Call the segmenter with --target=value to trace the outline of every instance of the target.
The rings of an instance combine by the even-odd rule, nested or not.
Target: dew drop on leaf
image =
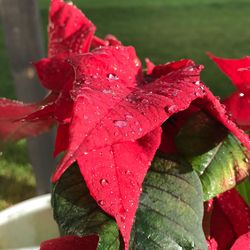
[[[116,130],[114,133],[114,136],[118,136],[119,134],[118,130],[117,132]]]
[[[102,206],[106,204],[105,203],[103,200],[99,200],[98,203],[101,207]]]
[[[239,93],[239,96],[242,97],[244,96],[244,93],[240,92],[242,93]]]
[[[110,80],[118,80],[119,78],[117,75],[110,73],[107,75],[107,79]]]
[[[105,179],[100,179],[100,184],[103,186],[105,186],[109,184],[109,182]]]
[[[126,170],[124,173],[127,175],[131,175],[131,171],[130,170]]]
[[[104,89],[102,92],[105,94],[113,94],[113,91],[110,89]]]
[[[132,115],[128,114],[124,116],[126,117],[124,118],[128,119],[132,119],[134,117]]]
[[[244,158],[244,162],[248,163],[249,161],[249,159],[248,158]]]
[[[127,126],[127,122],[123,120],[115,120],[114,123],[116,127],[122,128]]]

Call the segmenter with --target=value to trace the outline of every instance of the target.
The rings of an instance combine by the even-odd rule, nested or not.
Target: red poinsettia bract
[[[223,124],[250,150],[250,143],[248,137],[229,120],[223,107],[207,88],[200,80],[200,72],[203,67],[195,64],[192,60],[182,60],[161,65],[155,66],[148,61],[148,74],[143,74],[141,63],[132,46],[123,46],[114,36],[108,36],[103,40],[94,36],[95,26],[88,20],[84,14],[73,5],[59,0],[52,0],[49,15],[49,56],[35,63],[36,70],[43,86],[50,90],[50,96],[54,98],[47,101],[46,97],[42,104],[20,105],[24,109],[18,117],[20,122],[25,122],[32,128],[37,128],[30,135],[40,132],[39,122],[43,121],[42,125],[57,122],[58,126],[55,150],[55,155],[66,151],[53,177],[53,182],[57,181],[65,171],[76,161],[92,196],[103,210],[116,219],[127,249],[134,217],[140,196],[142,183],[157,149],[161,142],[162,131],[161,126],[169,117],[181,111],[187,110],[191,105],[199,109],[204,109],[212,115]],[[29,131],[23,133],[23,128],[19,126],[12,133],[18,135],[12,138],[18,138],[29,135]],[[13,117],[7,118],[5,124],[13,124]],[[9,102],[2,98],[0,103]],[[5,139],[5,134],[0,134]]]
[[[215,56],[210,53],[208,53],[209,56],[216,64],[225,75],[228,76],[237,89],[233,94],[224,100],[224,104],[236,122],[242,129],[247,130],[250,128],[250,57],[248,56],[241,59],[234,59],[220,58]]]
[[[72,236],[66,236],[54,239],[51,239],[43,242],[40,247],[40,250],[75,250],[80,249],[85,250],[83,249],[90,250],[94,250],[97,248],[98,240],[99,240],[97,235],[91,235],[83,237],[81,237],[70,235]]]
[[[241,197],[238,192],[234,189],[233,189],[219,195],[213,199],[208,202],[205,211],[204,221],[204,226],[206,234],[208,241],[209,250],[225,250],[229,249],[240,250],[248,249],[250,245],[249,231],[250,225],[250,208]]]

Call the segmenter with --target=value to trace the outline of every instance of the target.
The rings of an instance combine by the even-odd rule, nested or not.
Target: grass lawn
[[[97,26],[97,35],[102,36],[108,33],[114,34],[126,45],[134,45],[141,60],[148,56],[154,63],[162,63],[183,58],[191,58],[198,63],[205,65],[205,69],[201,77],[213,91],[217,95],[224,97],[234,90],[230,83],[205,55],[205,51],[210,51],[216,55],[224,57],[240,57],[250,54],[250,21],[249,17],[250,9],[250,1],[244,0],[176,0],[83,0],[74,1]],[[25,141],[23,141],[15,145],[0,146],[3,153],[0,158],[0,209],[34,194],[34,180],[26,153]],[[0,26],[0,96],[15,97],[9,68],[3,41],[3,34]],[[49,0],[38,0],[41,12],[43,26],[45,32],[47,23],[47,13]]]

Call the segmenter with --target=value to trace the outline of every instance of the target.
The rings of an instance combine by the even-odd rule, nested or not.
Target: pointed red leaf
[[[86,250],[95,250],[97,249],[98,241],[99,239],[97,235],[92,235],[81,237],[71,235],[69,236],[64,236],[59,238],[47,240],[47,241],[41,243],[40,250],[81,250],[79,249]]]
[[[222,194],[217,196],[217,202],[220,207],[223,211],[223,212],[227,217],[233,227],[237,237],[248,232],[250,227],[250,208],[235,189],[232,189]]]
[[[21,102],[16,101],[2,98],[0,100],[0,140],[16,140],[30,136],[34,136],[46,131],[50,128],[53,123],[53,118],[50,117],[50,113],[45,112],[47,114],[42,113],[37,119],[31,119],[34,121],[27,121],[23,119],[40,108],[38,104],[25,104]]]
[[[57,55],[61,53],[65,54],[74,53],[84,53],[89,51],[90,45],[95,31],[95,27],[80,10],[75,7],[72,3],[68,3],[61,0],[52,0],[51,3],[49,15],[49,24],[48,28],[49,36],[49,42],[48,53],[50,57]]]
[[[231,224],[227,217],[224,213],[220,206],[218,204],[216,199],[215,198],[214,205],[214,206],[211,218],[210,230],[210,234],[211,238],[214,238],[217,243],[218,247],[217,249],[219,250],[223,250],[230,249],[230,248],[234,242],[237,237]]]
[[[135,142],[127,142],[119,143],[104,147],[103,148],[84,153],[76,159],[92,196],[98,203],[101,208],[116,219],[118,225],[125,242],[126,248],[127,249],[134,217],[138,204],[142,183],[149,167],[156,151],[160,143],[161,129],[158,128]]]
[[[238,238],[231,248],[231,250],[249,250],[250,248],[250,232],[247,233]]]
[[[69,144],[69,124],[59,124],[57,131],[54,150],[53,154],[55,158],[55,156],[56,156],[67,149]]]
[[[250,208],[241,197],[238,192],[234,189],[233,189],[219,195],[213,199],[212,209],[208,212],[205,210],[204,218],[210,219],[210,232],[206,235],[208,239],[213,239],[213,241],[208,241],[209,245],[211,249],[220,250],[225,250],[229,249],[233,244],[237,238],[249,232],[250,222]],[[211,247],[213,242],[216,242],[216,248]],[[211,213],[211,216],[207,216]]]
[[[250,87],[250,57],[245,57],[241,59],[232,59],[220,58],[216,57],[209,52],[209,57],[214,61],[221,70],[224,73],[231,79],[232,83],[236,86],[238,90],[225,100],[224,103],[227,109],[235,121],[242,129],[247,130],[250,128]]]
[[[53,180],[58,179],[68,166],[74,162],[77,156],[83,152],[126,140],[127,141],[135,140],[143,136],[157,127],[171,115],[187,108],[193,100],[204,95],[203,89],[192,83],[199,80],[199,76],[200,68],[193,65],[191,72],[189,67],[175,71],[151,83],[146,84],[138,83],[139,87],[128,88],[129,84],[134,84],[138,77],[137,73],[139,70],[137,58],[131,60],[133,67],[129,66],[127,61],[119,59],[115,60],[114,55],[107,52],[122,54],[127,50],[129,52],[133,49],[124,47],[118,48],[107,47],[96,51],[96,54],[83,56],[77,68],[76,74],[76,83],[81,82],[74,90],[78,96],[75,102],[73,115],[70,127],[70,135],[71,139],[69,147],[65,156]],[[96,71],[98,67],[98,74],[94,74]],[[110,73],[115,71],[116,75]]]
[[[246,130],[250,129],[250,95],[249,91],[242,92],[237,91],[234,93],[229,97],[225,100],[223,102],[232,117],[235,121],[242,129]]]
[[[155,67],[155,65],[149,58],[145,58],[147,73],[147,75],[153,74],[152,73]]]
[[[208,53],[208,55],[217,65],[223,73],[229,77],[232,82],[240,91],[244,91],[245,90],[250,89],[250,57],[245,57],[241,59],[234,59],[220,58],[215,56],[210,53]]]
[[[65,61],[65,58],[61,56],[57,56],[57,57],[50,58],[46,58],[42,59],[34,64],[35,67],[40,81],[44,87],[55,92],[60,92],[68,81],[73,81],[74,77],[74,73],[73,69],[71,65]]]

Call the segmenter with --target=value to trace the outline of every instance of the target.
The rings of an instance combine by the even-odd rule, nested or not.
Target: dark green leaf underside
[[[199,175],[202,183],[204,195],[204,200],[208,200],[211,198],[236,186],[236,184],[248,176],[249,176],[250,167],[249,158],[249,153],[235,137],[231,134],[225,134],[225,130],[220,123],[215,120],[205,113],[201,112],[198,112],[190,118],[182,128],[177,137],[176,143],[179,150],[186,157],[193,168]]]
[[[133,230],[131,244],[133,249],[206,249],[206,244],[201,224],[203,213],[202,190],[198,176],[188,166],[183,163],[179,163],[161,158],[156,158],[153,163],[143,183],[143,192],[140,199],[139,209],[137,210],[136,219]]]

